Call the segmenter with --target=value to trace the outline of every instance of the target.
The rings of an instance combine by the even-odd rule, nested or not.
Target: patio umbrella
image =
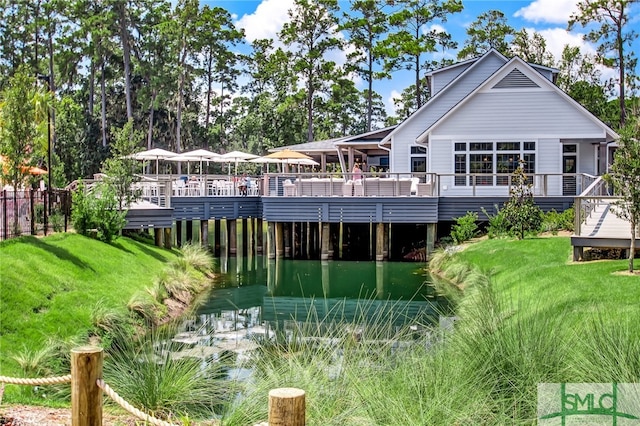
[[[202,174],[203,165],[203,161],[207,161],[220,157],[220,154],[215,153],[204,149],[197,149],[195,150],[181,153],[180,156],[198,158],[200,162],[200,174]]]
[[[182,162],[187,162],[188,167],[187,174],[190,174],[190,168],[189,163],[191,162],[195,162],[200,161],[200,158],[192,156],[188,156],[181,154],[180,154],[166,159],[169,161]]]
[[[237,174],[237,168],[238,162],[245,162],[252,159],[258,158],[258,156],[253,154],[241,152],[242,151],[234,151],[227,153],[223,154],[219,157],[214,159],[213,161],[220,162],[235,163],[235,174]]]
[[[153,149],[139,152],[132,155],[132,158],[139,160],[146,161],[144,160],[156,161],[156,175],[160,174],[158,165],[160,159],[168,159],[179,154],[159,148],[155,148]]]
[[[283,160],[275,158],[268,158],[264,156],[263,157],[259,157],[248,161],[252,163],[267,164],[267,172],[269,171],[268,168],[268,164],[282,164]]]
[[[311,157],[300,152],[291,150],[292,149],[285,148],[285,149],[271,153],[265,156],[267,158],[274,158],[283,160],[302,159],[306,159],[311,160]]]

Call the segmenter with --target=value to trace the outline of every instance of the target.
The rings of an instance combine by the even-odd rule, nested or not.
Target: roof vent
[[[493,87],[494,89],[511,88],[532,88],[539,87],[538,85],[526,76],[518,69],[513,69],[512,71]]]

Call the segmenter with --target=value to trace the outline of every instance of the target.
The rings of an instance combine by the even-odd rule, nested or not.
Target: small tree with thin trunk
[[[636,234],[640,225],[640,120],[636,117],[621,130],[621,137],[618,143],[618,148],[615,153],[614,160],[609,172],[604,179],[613,187],[615,195],[621,198],[612,203],[612,211],[619,217],[630,222],[631,237],[629,255],[629,272],[634,272],[634,261],[636,245]]]
[[[524,171],[524,160],[519,160],[520,166],[516,168],[512,176],[512,186],[510,190],[510,199],[505,203],[504,208],[499,212],[504,216],[508,229],[520,239],[523,239],[527,233],[538,233],[541,227],[544,215],[540,207],[535,204],[533,195],[532,186]]]

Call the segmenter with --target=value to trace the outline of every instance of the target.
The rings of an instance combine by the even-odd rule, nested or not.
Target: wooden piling
[[[222,218],[220,221],[220,257],[227,257],[228,255],[229,238],[228,235],[228,222],[226,218]]]
[[[171,249],[172,245],[172,228],[168,227],[169,228],[164,228],[164,248],[167,249]]]
[[[254,228],[254,218],[250,217],[248,217],[246,226],[247,232],[247,254],[251,256],[255,253]]]
[[[376,223],[376,230],[375,234],[376,240],[376,250],[375,261],[382,261],[384,258],[384,238],[385,230],[384,223]]]
[[[271,222],[267,222],[266,233],[266,250],[268,259],[274,259],[276,255],[275,240],[275,223]]]
[[[284,253],[284,257],[289,258],[291,257],[291,233],[292,235],[291,227],[289,223],[283,223],[283,231]]]
[[[328,260],[329,258],[330,228],[329,223],[321,223],[321,251],[320,260]]]
[[[228,223],[228,228],[229,248],[229,252],[231,255],[235,255],[237,250],[237,243],[236,239],[237,225],[236,220],[229,220]]]
[[[201,245],[206,248],[208,246],[209,232],[209,221],[205,219],[200,221],[200,236]]]
[[[244,254],[244,219],[240,217],[235,221],[236,225],[235,229],[236,233],[235,232],[236,250],[236,256],[241,258]]]
[[[176,244],[178,247],[182,247],[183,241],[183,223],[181,220],[177,220],[176,223]]]
[[[283,222],[275,222],[275,250],[276,258],[282,258],[284,254],[283,226]]]
[[[102,378],[103,352],[102,348],[92,347],[82,347],[71,350],[71,394],[72,426],[102,426],[102,391],[97,385],[97,380]]]
[[[338,255],[339,259],[343,259],[343,253],[344,233],[344,226],[343,222],[340,222],[339,225],[338,247]]]
[[[269,426],[304,426],[306,421],[305,416],[305,391],[295,388],[280,388],[269,391],[269,413],[268,420]]]
[[[161,229],[157,228],[154,228],[153,230],[154,238],[154,242],[155,246],[160,247],[162,247],[162,234]]]

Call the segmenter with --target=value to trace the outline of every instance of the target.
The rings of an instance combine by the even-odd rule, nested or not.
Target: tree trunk
[[[123,50],[124,73],[125,81],[125,95],[126,101],[127,119],[129,120],[133,118],[132,105],[131,98],[130,55],[129,35],[127,29],[125,5],[124,2],[121,2],[119,8],[121,38]]]
[[[206,96],[205,127],[205,134],[208,129],[210,123],[210,119],[211,111],[210,113],[211,103],[212,81],[211,75],[212,69],[213,54],[212,49],[210,49],[207,61],[207,84],[208,84]],[[209,149],[208,138],[206,138],[206,142],[205,149]]]
[[[152,137],[153,133],[154,115],[154,106],[157,93],[156,89],[152,90],[150,106],[149,111],[149,122],[147,140],[147,149],[152,149]]]
[[[106,93],[105,70],[105,60],[103,56],[101,63],[101,124],[102,142],[102,146],[105,147],[107,146],[107,130],[106,107]]]

